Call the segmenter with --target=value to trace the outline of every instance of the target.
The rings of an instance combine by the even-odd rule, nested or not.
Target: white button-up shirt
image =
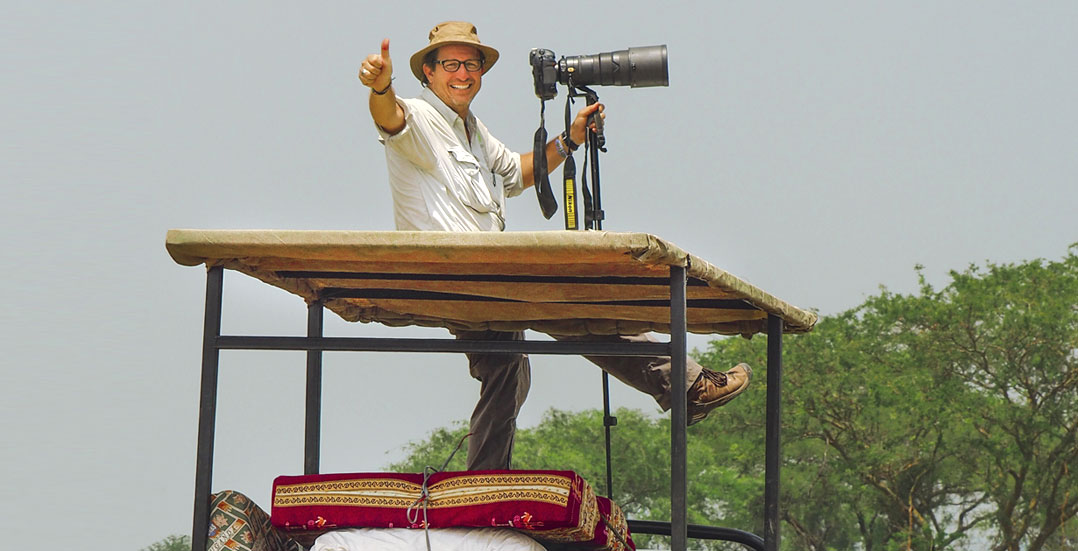
[[[428,89],[424,89],[420,97],[412,99],[397,98],[406,120],[404,130],[391,136],[379,128],[379,139],[385,146],[389,178],[393,197],[395,222],[398,230],[455,231],[500,231],[505,229],[505,199],[520,194],[523,190],[520,155],[512,151],[492,136],[484,125],[472,113],[465,121]],[[468,140],[465,125],[469,128],[472,139]]]

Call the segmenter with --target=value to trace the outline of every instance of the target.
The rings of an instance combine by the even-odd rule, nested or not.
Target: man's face
[[[475,72],[468,72],[464,66],[463,62],[469,60],[480,60],[480,53],[476,47],[462,45],[449,45],[438,48],[436,60],[458,60],[462,62],[457,71],[451,73],[446,71],[440,64],[435,64],[433,70],[428,66],[424,65],[423,70],[428,80],[431,91],[456,112],[463,117],[468,111],[471,102],[479,91],[481,84],[481,78],[485,68]]]

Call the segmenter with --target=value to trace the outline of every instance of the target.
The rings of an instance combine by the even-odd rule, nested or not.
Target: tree
[[[1078,247],[1073,246],[1061,262],[1032,261],[1016,265],[991,265],[951,273],[951,283],[937,292],[921,278],[920,294],[905,296],[883,290],[854,310],[822,320],[813,333],[788,340],[784,364],[784,519],[804,549],[830,549],[846,510],[832,505],[846,503],[864,549],[946,549],[984,530],[998,551],[1062,549],[1074,542],[1058,531],[1076,514],[1078,481],[1070,465],[1078,464],[1078,411]],[[718,368],[745,357],[761,363],[766,343],[731,339],[715,341],[702,362]],[[733,433],[753,438],[765,412],[756,400],[725,412]],[[826,505],[829,514],[820,517],[820,504]]]
[[[823,319],[813,333],[784,341],[782,513],[789,547],[817,551],[861,547],[867,551],[890,549],[943,549],[985,520],[982,516],[955,518],[954,510],[976,510],[978,503],[966,503],[966,477],[960,463],[965,454],[962,429],[947,422],[956,381],[941,377],[902,350],[879,337],[889,332],[877,312],[863,309]],[[745,472],[763,472],[765,403],[757,398],[724,410],[721,424],[701,425],[700,432],[712,435],[705,441],[724,442],[742,451],[731,455],[719,447],[713,453],[717,461],[735,462]],[[728,339],[714,342],[700,362],[719,370],[741,359],[760,366],[754,380],[755,392],[766,392],[765,341]],[[760,505],[751,506],[753,524],[761,531]]]
[[[142,549],[141,551],[191,551],[191,542],[189,536],[171,535]]]
[[[1078,479],[1072,466],[1078,463],[1078,243],[1061,262],[1035,261],[1017,265],[988,264],[984,271],[974,266],[961,273],[952,272],[952,283],[938,292],[922,281],[920,308],[910,310],[907,321],[912,333],[926,336],[917,342],[921,354],[930,359],[942,370],[963,380],[969,389],[959,404],[964,421],[974,428],[979,449],[977,471],[984,493],[995,507],[994,523],[998,530],[993,551],[1044,550],[1049,545],[1068,546],[1068,541],[1054,541],[1055,534],[1078,510]]]

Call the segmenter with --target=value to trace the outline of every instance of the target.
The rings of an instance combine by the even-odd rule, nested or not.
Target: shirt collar
[[[459,114],[447,105],[435,94],[429,88],[424,87],[420,95],[421,98],[436,109],[445,119],[451,125],[455,124],[460,118]],[[469,111],[467,120],[463,121],[467,126],[465,127],[470,129],[475,127],[475,116]]]

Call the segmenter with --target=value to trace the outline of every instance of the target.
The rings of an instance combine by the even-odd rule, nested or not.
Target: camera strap
[[[550,219],[557,210],[557,202],[550,188],[546,155],[547,137],[545,126],[545,101],[541,99],[540,124],[534,136],[533,151],[533,179],[541,211],[546,219]]]
[[[565,230],[578,230],[578,219],[576,209],[577,204],[576,197],[576,164],[568,143],[565,143],[566,155],[563,168],[563,194],[565,209]],[[565,132],[562,136],[570,136],[571,120],[571,112],[570,107],[572,100],[572,95],[568,94],[565,105]]]
[[[583,167],[580,178],[580,189],[582,190],[584,211],[584,229],[594,229],[594,206],[591,193],[588,184],[588,163],[590,152],[590,139],[585,139],[582,145],[584,152]]]
[[[586,128],[587,138],[583,142],[584,154],[584,164],[580,179],[580,186],[583,190],[584,206],[584,228],[592,230],[601,229],[601,221],[605,218],[599,205],[598,172],[598,151],[606,152],[603,131],[602,118],[596,111],[589,118]],[[577,86],[585,94],[575,94],[586,96],[588,106],[598,102],[598,97],[595,92],[584,86]],[[589,188],[587,176],[590,171],[594,180]],[[589,171],[589,162],[593,163]]]
[[[583,144],[584,148],[584,161],[583,170],[580,175],[579,187],[576,181],[576,165],[571,150],[565,161],[565,166],[563,170],[563,176],[565,185],[566,221],[566,229],[578,229],[576,212],[578,207],[582,203],[584,212],[583,223],[583,229],[592,229],[593,207],[591,196],[587,183],[588,144],[589,140],[585,139]],[[565,131],[564,136],[570,136],[572,117],[571,107],[575,98],[580,96],[570,81],[566,100],[564,116],[565,122]],[[573,211],[571,220],[569,211],[569,200],[572,200]],[[577,199],[578,193],[582,193],[582,202]]]

